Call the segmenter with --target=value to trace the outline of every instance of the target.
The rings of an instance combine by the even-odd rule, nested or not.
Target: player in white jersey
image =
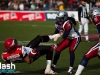
[[[59,58],[61,53],[64,49],[69,48],[70,60],[70,65],[68,70],[66,74],[72,74],[73,70],[74,63],[75,59],[75,53],[74,53],[76,49],[80,42],[81,38],[78,32],[75,28],[76,23],[74,18],[68,17],[68,15],[66,11],[59,11],[56,17],[56,20],[55,24],[56,28],[56,32],[59,31],[57,32],[62,31],[63,31],[62,37],[60,38],[62,38],[58,44],[57,43],[57,48],[55,49],[56,51],[54,57],[53,64],[52,65],[52,69],[55,70],[57,62],[58,62]]]

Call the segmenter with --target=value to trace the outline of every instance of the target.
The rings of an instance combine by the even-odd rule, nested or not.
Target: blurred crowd
[[[25,10],[29,10],[33,11],[37,10],[41,11],[40,10],[44,11],[47,10],[64,10],[62,9],[71,10],[77,10],[77,8],[80,4],[80,1],[79,3],[80,0],[0,0],[0,10],[21,10],[21,11]],[[97,1],[97,5],[100,5],[100,0],[87,0],[87,3],[89,6],[90,7],[94,6]]]

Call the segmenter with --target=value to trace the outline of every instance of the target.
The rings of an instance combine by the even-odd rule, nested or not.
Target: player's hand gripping
[[[57,44],[52,44],[51,46],[54,51],[57,47]]]

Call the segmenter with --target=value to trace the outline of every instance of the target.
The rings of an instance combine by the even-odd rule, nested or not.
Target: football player
[[[39,35],[31,41],[25,46],[19,45],[18,44],[17,40],[14,38],[7,38],[4,43],[4,47],[7,49],[1,54],[3,60],[4,60],[6,64],[10,64],[12,62],[19,60],[25,60],[26,62],[26,63],[30,64],[36,60],[41,56],[46,54],[47,65],[45,70],[45,74],[57,74],[52,70],[51,69],[51,63],[53,52],[53,48],[50,46],[39,46],[40,42],[45,42],[48,40],[43,37]]]
[[[91,9],[90,12],[91,13],[93,22],[96,27],[97,30],[99,35],[99,43],[98,43],[91,47],[87,53],[85,54],[84,55],[81,61],[75,74],[76,75],[80,75],[84,69],[87,65],[89,60],[92,58],[97,57],[97,56],[100,57],[100,8],[96,7],[95,7]]]
[[[54,57],[53,64],[52,65],[52,69],[55,70],[57,62],[60,56],[61,51],[62,51],[67,48],[69,47],[70,58],[70,62],[69,71],[68,69],[67,74],[72,74],[73,67],[75,58],[75,53],[74,55],[75,50],[80,42],[81,39],[79,34],[75,28],[76,23],[74,19],[75,18],[68,17],[68,15],[66,11],[59,11],[56,17],[56,27],[59,31],[63,31],[62,38],[60,41],[57,45],[56,51]]]
[[[62,22],[60,20],[59,22],[57,18],[55,21],[55,29],[54,34],[48,35],[44,35],[45,39],[49,39],[47,41],[51,40],[56,41],[57,41],[59,37],[62,37],[63,33],[63,28],[60,26],[62,26]],[[70,15],[71,16],[66,18],[71,21],[75,26],[76,24],[76,22],[74,18],[74,14],[73,13]],[[63,10],[62,11],[62,12],[66,12],[67,14],[67,11]]]

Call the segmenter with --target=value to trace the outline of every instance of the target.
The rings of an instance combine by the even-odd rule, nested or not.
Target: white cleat
[[[51,69],[46,69],[45,72],[45,74],[51,74],[54,75],[59,73],[55,72]]]

